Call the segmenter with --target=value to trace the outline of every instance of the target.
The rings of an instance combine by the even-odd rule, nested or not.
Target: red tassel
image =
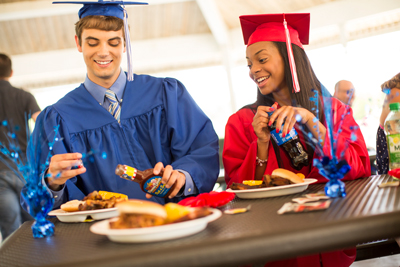
[[[298,80],[296,66],[293,54],[293,52],[291,44],[291,40],[289,30],[287,27],[287,23],[285,18],[285,14],[283,14],[284,18],[284,20],[283,24],[285,29],[286,39],[287,50],[290,68],[291,70],[293,85],[293,89],[294,93],[296,93],[300,92],[300,86]]]

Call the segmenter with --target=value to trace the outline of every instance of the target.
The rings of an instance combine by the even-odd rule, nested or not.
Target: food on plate
[[[244,179],[243,184],[253,186],[257,185],[261,185],[263,181],[261,180],[245,180]]]
[[[120,214],[117,220],[110,221],[110,229],[118,229],[139,228],[157,226],[171,223],[175,223],[204,217],[212,213],[208,208],[190,208],[173,203],[169,203],[164,206],[154,202],[143,200],[129,200],[117,204],[116,206]]]
[[[176,218],[172,221],[167,221],[167,223],[175,223],[187,221],[196,219],[204,217],[209,215],[212,213],[210,209],[205,207],[198,207],[196,208],[191,208],[190,212],[183,216],[178,218]]]
[[[84,202],[85,201],[75,200],[71,200],[61,205],[61,209],[68,212],[72,212],[79,211],[79,205],[83,204]]]
[[[171,202],[164,205],[167,215],[166,222],[173,222],[190,213],[191,209],[191,208]]]
[[[111,208],[115,207],[116,204],[127,200],[127,196],[122,194],[112,195],[108,198],[106,199],[97,191],[93,191],[93,192],[89,194],[83,199],[84,203],[78,207],[80,211],[93,210]],[[108,192],[108,196],[109,195],[114,193]]]
[[[113,229],[140,228],[144,227],[155,226],[164,224],[167,217],[167,213],[164,207],[157,203],[149,201],[141,200],[130,200],[128,201],[122,202],[117,205],[116,206],[120,214],[118,220],[110,222],[110,228]]]
[[[104,191],[97,192],[99,191],[94,191],[89,194],[81,200],[72,200],[65,203],[61,205],[61,209],[68,212],[92,210],[111,208],[115,207],[116,203],[122,202],[128,199],[127,195],[110,192]]]
[[[120,198],[123,199],[128,200],[128,196],[124,194],[117,193],[105,191],[101,191],[97,192],[102,196],[102,199],[112,199],[110,198],[114,197],[118,199]]]
[[[247,181],[243,181],[243,183],[233,183],[230,188],[233,190],[240,190],[253,189],[270,187],[286,185],[292,184],[303,183],[305,176],[301,173],[296,174],[286,169],[279,168],[275,170],[269,176],[268,174],[263,176],[263,180],[251,182],[252,180]]]
[[[277,186],[282,185],[295,184],[304,182],[304,178],[300,177],[300,175],[298,175],[288,170],[280,168],[278,168],[273,171],[271,175],[264,175],[264,179],[267,185]],[[303,176],[305,175],[300,174]]]

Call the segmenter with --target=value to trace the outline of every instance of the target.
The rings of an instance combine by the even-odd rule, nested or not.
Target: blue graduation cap
[[[146,5],[149,3],[141,2],[121,1],[117,1],[109,0],[111,1],[98,0],[98,2],[88,1],[57,1],[52,4],[83,4],[83,7],[79,10],[78,14],[80,19],[90,15],[97,16],[111,16],[119,18],[123,20],[124,22],[125,39],[127,51],[128,67],[128,80],[132,81],[133,79],[132,60],[131,55],[131,48],[129,31],[127,19],[128,17],[125,7],[125,5]]]

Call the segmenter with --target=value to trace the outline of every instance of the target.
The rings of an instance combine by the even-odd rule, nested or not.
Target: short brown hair
[[[12,63],[10,57],[5,54],[1,53],[0,56],[0,79],[7,78],[11,77],[12,69]]]
[[[400,90],[400,73],[399,73],[394,76],[394,77],[387,81],[382,84],[381,87],[382,90],[387,89],[399,88]]]
[[[75,31],[79,41],[79,45],[81,45],[81,39],[82,33],[84,29],[97,29],[105,31],[118,31],[122,29],[123,37],[124,35],[124,24],[122,19],[116,17],[110,16],[86,16],[78,21],[75,25]]]

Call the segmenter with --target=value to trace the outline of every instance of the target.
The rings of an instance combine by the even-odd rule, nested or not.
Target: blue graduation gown
[[[51,140],[54,135],[54,127],[59,125],[59,133],[62,140],[55,143],[51,154],[58,154],[75,152],[86,153],[92,150],[98,152],[94,154],[93,161],[85,161],[86,173],[66,181],[64,200],[80,199],[95,190],[102,190],[126,194],[129,198],[146,199],[145,194],[140,188],[140,184],[119,178],[115,173],[115,169],[118,164],[125,164],[143,170],[154,167],[157,162],[163,162],[164,166],[171,165],[175,169],[181,169],[186,171],[190,174],[199,193],[211,191],[219,175],[218,138],[210,120],[198,106],[182,84],[174,78],[158,78],[146,75],[135,75],[133,82],[127,81],[122,104],[120,125],[114,117],[94,99],[82,84],[53,105],[48,107],[38,116],[36,125],[45,125],[42,129],[35,128],[33,135],[44,135]],[[41,160],[43,164],[48,151],[47,141],[43,141]],[[166,199],[153,197],[149,200],[164,204]],[[103,160],[101,152],[106,152],[107,158]]]

